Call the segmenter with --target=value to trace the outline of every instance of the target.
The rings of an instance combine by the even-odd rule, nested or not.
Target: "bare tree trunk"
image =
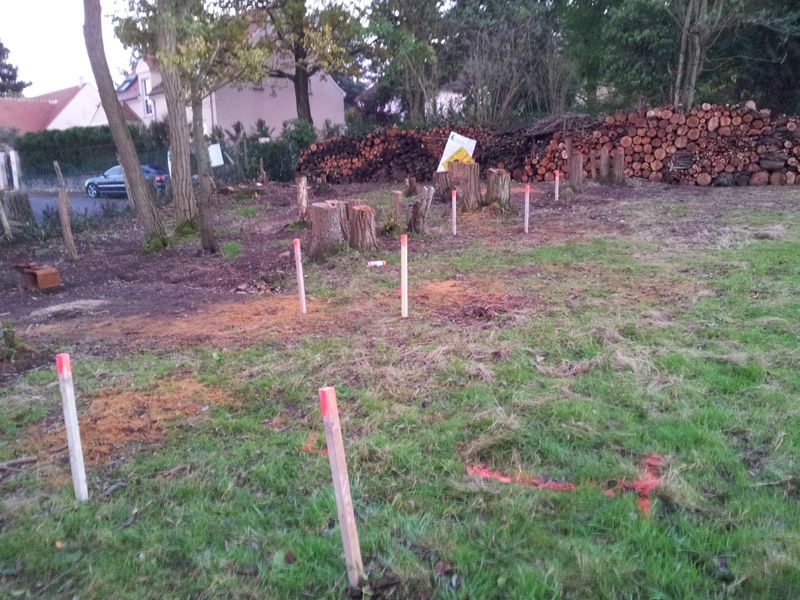
[[[58,206],[62,232],[66,253],[68,260],[77,260],[78,256],[71,228],[69,194],[58,161],[54,161],[54,168],[59,181]]]
[[[673,104],[676,110],[680,108],[682,100],[682,95],[684,74],[686,59],[686,55],[688,51],[688,41],[691,18],[691,14],[695,0],[690,0],[686,13],[681,23],[681,42],[678,65],[673,93]]]
[[[409,224],[409,230],[418,233],[425,233],[426,227],[426,220],[427,214],[433,200],[435,189],[433,186],[423,186],[423,194],[413,203],[412,210],[412,215]]]
[[[310,77],[306,68],[301,65],[297,65],[295,71],[293,81],[294,85],[296,106],[299,119],[303,119],[313,124],[310,104],[309,89],[309,81]]]
[[[209,156],[204,133],[202,106],[202,96],[200,92],[192,90],[192,114],[193,134],[199,181],[197,200],[198,216],[198,223],[202,248],[205,253],[213,254],[219,252],[211,218],[211,169]]]
[[[160,15],[157,26],[158,49],[167,56],[159,63],[168,111],[172,191],[178,224],[193,220],[198,215],[192,186],[189,131],[186,119],[186,104],[187,94],[177,68],[171,61],[177,50],[177,39],[174,22],[175,15],[167,0],[158,0],[157,7]]]
[[[125,176],[128,192],[138,217],[145,229],[147,239],[158,237],[166,241],[164,226],[156,210],[153,194],[142,172],[137,153],[117,98],[104,50],[102,33],[100,0],[84,0],[84,12],[85,16],[84,35],[87,52],[102,103]]]

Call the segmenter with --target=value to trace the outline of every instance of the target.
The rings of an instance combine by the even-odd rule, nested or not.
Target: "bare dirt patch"
[[[78,417],[85,460],[89,464],[102,464],[132,444],[141,443],[156,443],[163,438],[166,424],[173,419],[198,417],[215,406],[232,403],[234,399],[223,390],[206,386],[190,377],[176,377],[161,381],[151,390],[135,391],[112,388],[102,390],[92,396],[86,408]],[[63,425],[48,428],[43,425],[36,425],[29,432],[27,446],[41,448],[41,454],[50,455],[59,452],[65,445],[66,435]]]

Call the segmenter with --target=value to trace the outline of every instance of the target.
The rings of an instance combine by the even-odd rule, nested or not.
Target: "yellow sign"
[[[459,147],[452,155],[443,161],[443,165],[445,169],[449,169],[450,163],[456,161],[466,163],[473,163],[474,161],[467,150],[463,147]]]

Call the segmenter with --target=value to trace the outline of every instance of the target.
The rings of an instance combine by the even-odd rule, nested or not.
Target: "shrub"
[[[316,132],[312,123],[301,119],[292,119],[284,122],[281,134],[281,139],[289,144],[297,152],[304,149],[313,144],[316,139]]]
[[[234,259],[241,255],[243,250],[243,246],[240,242],[236,241],[228,241],[223,244],[222,249],[222,254],[225,258],[230,259]]]

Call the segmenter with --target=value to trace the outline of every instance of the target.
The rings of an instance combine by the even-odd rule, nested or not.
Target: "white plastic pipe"
[[[300,242],[299,238],[295,238],[293,241],[298,289],[300,308],[301,314],[307,314],[307,308],[304,284],[304,278]]]
[[[527,234],[529,233],[529,226],[530,204],[530,184],[526,184],[525,188],[524,211],[524,233]]]
[[[401,246],[401,315],[404,319],[408,317],[408,237],[406,234],[402,234],[400,238]]]
[[[86,502],[89,498],[76,408],[70,357],[67,353],[56,354],[57,373],[62,400],[62,404],[67,438],[74,491],[77,500]]]
[[[457,235],[457,193],[456,189],[453,189],[451,195],[452,200],[451,203],[451,219],[452,235],[455,236]]]

